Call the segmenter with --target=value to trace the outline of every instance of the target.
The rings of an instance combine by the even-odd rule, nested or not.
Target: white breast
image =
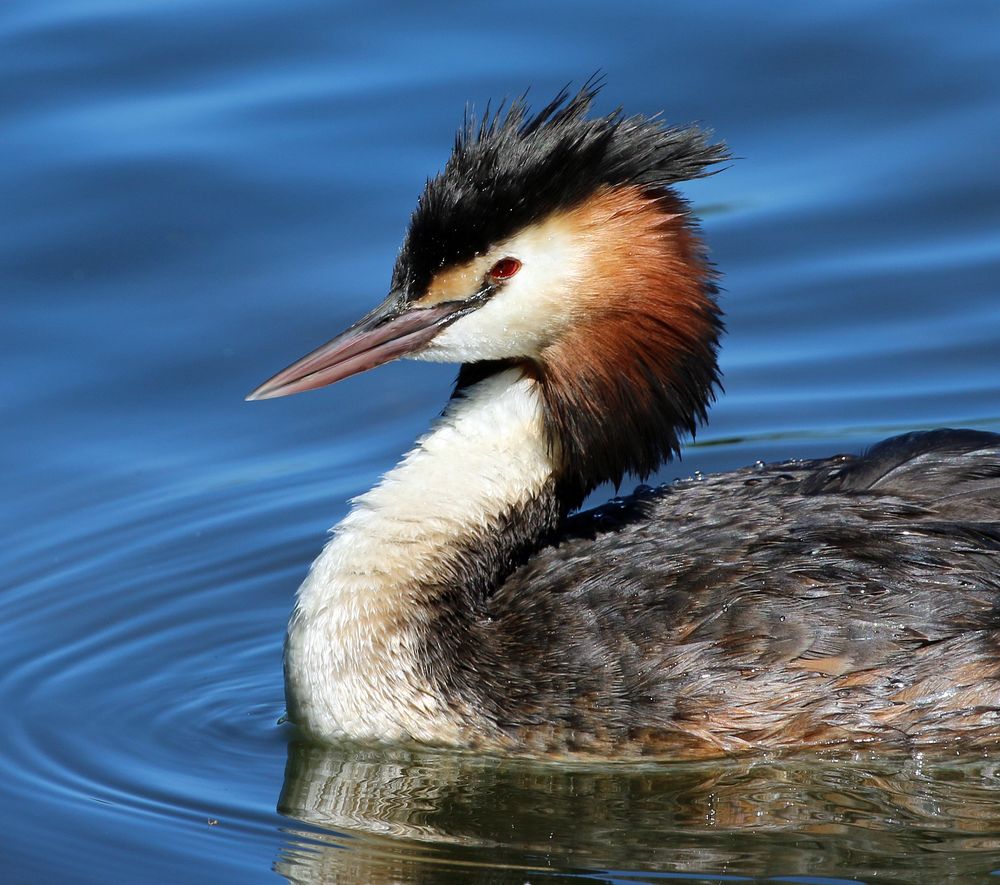
[[[358,498],[303,582],[289,627],[286,648],[286,694],[293,721],[319,736],[454,743],[475,711],[455,711],[420,677],[416,657],[426,638],[426,622],[434,612],[426,598],[428,586],[439,585],[457,541],[476,529],[489,528],[498,517],[538,495],[554,472],[544,433],[539,396],[535,383],[513,370],[493,376],[469,389],[467,395],[454,401],[428,434],[372,490]]]

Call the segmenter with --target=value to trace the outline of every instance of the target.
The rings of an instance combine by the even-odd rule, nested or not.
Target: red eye
[[[506,257],[496,262],[489,272],[489,276],[494,280],[505,280],[510,278],[518,272],[522,265],[518,259],[510,257]]]

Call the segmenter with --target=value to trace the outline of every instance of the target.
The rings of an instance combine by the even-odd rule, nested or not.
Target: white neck
[[[426,637],[434,596],[455,583],[453,566],[461,544],[496,530],[502,517],[525,507],[551,488],[554,466],[543,427],[541,402],[536,383],[514,369],[487,378],[456,398],[426,436],[372,490],[354,500],[351,511],[338,526],[301,587],[286,642],[286,694],[292,719],[306,730],[324,737],[452,742],[459,717],[437,697],[415,658]]]

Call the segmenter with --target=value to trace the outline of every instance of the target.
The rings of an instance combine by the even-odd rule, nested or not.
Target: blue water
[[[530,91],[536,103],[601,68],[608,80],[598,105],[710,124],[740,158],[726,172],[683,188],[701,216],[726,287],[725,391],[697,445],[662,477],[860,448],[891,432],[948,424],[1000,430],[1000,11],[995,2],[688,3],[338,3],[295,0],[7,0],[0,6],[0,366],[0,538],[0,851],[4,881],[171,882],[338,881],[514,882],[981,881],[1000,866],[1000,780],[990,758],[747,760],[701,765],[567,767],[448,755],[298,747],[284,726],[279,654],[294,589],[347,501],[393,462],[444,403],[454,370],[426,364],[394,364],[321,393],[250,406],[242,396],[264,378],[350,323],[382,295],[410,210],[426,176],[442,165],[465,104]]]

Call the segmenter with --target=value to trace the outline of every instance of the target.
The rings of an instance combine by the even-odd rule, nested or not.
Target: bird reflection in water
[[[714,882],[720,877],[810,876],[812,882],[832,881],[937,883],[981,877],[1000,867],[1000,784],[997,760],[922,756],[889,758],[862,753],[736,759],[698,763],[569,765],[454,754],[327,747],[291,742],[279,811],[299,825],[289,826],[289,841],[275,868],[291,882],[462,882],[517,883],[562,877],[606,881],[600,871],[617,870],[616,881],[642,882],[646,872]]]

